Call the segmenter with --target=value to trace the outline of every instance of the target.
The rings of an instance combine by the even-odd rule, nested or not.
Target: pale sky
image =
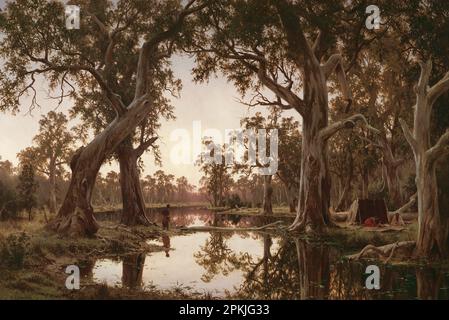
[[[190,134],[190,141],[192,137],[192,128],[194,121],[200,121],[203,135],[208,128],[216,129],[224,135],[225,129],[238,129],[240,125],[240,118],[253,114],[257,111],[265,111],[264,106],[249,109],[237,101],[241,98],[232,84],[228,83],[224,77],[212,78],[208,84],[193,84],[190,72],[194,62],[186,56],[174,56],[172,60],[175,75],[181,79],[183,86],[180,99],[172,99],[175,108],[174,113],[177,119],[173,121],[163,122],[159,133],[160,137],[159,141],[164,171],[173,174],[177,177],[184,175],[194,184],[198,184],[201,174],[198,167],[193,164],[174,164],[170,158],[170,152],[179,141],[170,141],[170,134],[177,129],[186,129]],[[61,112],[67,113],[73,103],[69,99],[57,108],[57,101],[48,98],[48,88],[45,81],[39,81],[38,101],[42,108],[29,112],[29,98],[22,98],[21,103],[21,110],[16,116],[6,113],[0,113],[0,155],[3,160],[9,160],[17,165],[16,154],[21,150],[32,145],[32,138],[38,131],[38,122],[41,116],[56,108]],[[153,158],[150,154],[145,154],[143,158],[145,169],[143,176],[150,174],[159,169],[154,163]],[[101,172],[106,172],[112,169],[118,171],[118,165],[114,162],[111,166],[106,164],[102,168]],[[301,119],[296,112],[285,112],[286,116],[294,115],[296,119]],[[0,0],[0,7],[4,6],[4,0]]]

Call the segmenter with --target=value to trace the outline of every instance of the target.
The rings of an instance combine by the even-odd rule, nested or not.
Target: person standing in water
[[[163,209],[162,214],[162,226],[164,230],[169,230],[170,214],[169,210],[170,206],[171,205],[167,204],[166,208]]]

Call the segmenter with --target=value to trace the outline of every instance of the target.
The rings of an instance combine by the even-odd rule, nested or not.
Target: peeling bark
[[[101,71],[88,66],[68,66],[71,71],[87,71],[96,81],[109,101],[110,105],[116,112],[116,118],[86,146],[78,149],[71,162],[72,175],[70,184],[65,198],[56,218],[49,222],[48,227],[61,234],[72,236],[93,236],[97,231],[99,226],[94,217],[91,202],[92,193],[98,171],[105,160],[113,153],[123,140],[132,134],[136,127],[152,112],[152,105],[149,101],[151,97],[151,64],[164,57],[170,56],[172,52],[172,47],[165,52],[159,52],[159,45],[177,35],[181,30],[186,17],[205,8],[208,2],[196,5],[194,0],[188,2],[182,10],[178,12],[171,25],[166,29],[155,34],[142,44],[136,68],[136,82],[133,100],[129,105],[125,106],[120,96],[115,93],[105,80]],[[57,69],[52,64],[50,68]]]
[[[71,181],[64,201],[55,219],[49,222],[49,228],[59,233],[71,236],[91,236],[95,234],[99,227],[93,215],[93,209],[91,205],[91,201],[92,193],[98,171],[105,160],[118,146],[151,111],[149,104],[145,95],[132,103],[129,108],[128,112],[115,120],[88,145],[77,150],[70,164],[72,172]]]
[[[418,200],[418,234],[416,250],[416,256],[427,259],[440,258],[446,258],[449,254],[449,220],[439,213],[438,194],[438,189],[436,175],[436,160],[445,153],[445,149],[449,143],[449,131],[442,135],[436,144],[432,148],[430,140],[432,107],[434,103],[439,96],[449,89],[449,72],[436,84],[432,87],[428,88],[429,80],[432,66],[430,59],[427,63],[420,63],[421,69],[421,73],[416,92],[417,99],[415,107],[413,134],[409,129],[405,121],[401,120],[401,125],[405,136],[413,151],[415,160],[416,170],[416,181]]]
[[[145,207],[140,181],[140,176],[137,164],[139,155],[133,147],[129,137],[121,143],[117,150],[120,168],[120,182],[122,197],[122,208],[121,223],[128,226],[141,225],[148,225],[149,221],[146,216]]]

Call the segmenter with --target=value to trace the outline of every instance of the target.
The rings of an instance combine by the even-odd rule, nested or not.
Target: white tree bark
[[[419,257],[428,258],[443,258],[448,256],[448,239],[449,221],[440,215],[438,203],[438,191],[435,167],[436,160],[445,152],[449,142],[449,132],[444,133],[435,145],[431,147],[431,141],[430,137],[432,108],[434,103],[440,95],[449,89],[449,72],[436,84],[429,89],[428,86],[432,65],[430,60],[426,63],[420,62],[421,70],[421,75],[416,90],[417,101],[415,107],[413,132],[411,132],[405,121],[401,120],[401,125],[405,136],[413,151],[416,165],[416,179],[418,202],[418,236],[416,249],[416,253]]]

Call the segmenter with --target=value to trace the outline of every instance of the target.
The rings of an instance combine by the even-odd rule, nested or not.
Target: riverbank
[[[126,266],[125,259],[136,262],[132,256],[149,255],[152,266],[158,256],[169,264],[171,260],[165,259],[166,248],[156,242],[165,237],[172,238],[170,248],[175,256],[185,251],[191,245],[187,242],[187,235],[198,234],[192,231],[186,232],[174,227],[168,232],[161,230],[159,226],[129,228],[110,221],[99,221],[101,228],[95,238],[63,238],[46,231],[42,215],[37,215],[34,221],[21,220],[0,222],[0,298],[5,299],[192,299],[213,298],[208,292],[197,293],[180,287],[168,290],[157,287],[148,287],[137,289],[129,289],[124,285],[120,286],[103,283],[92,275],[95,263],[102,260],[117,261],[122,268]],[[372,232],[361,230],[333,228],[323,237],[317,239],[299,236],[300,240],[314,245],[338,248],[344,255],[356,252],[368,244],[380,245],[413,238],[416,234],[416,224],[410,224],[401,232]],[[219,220],[222,224],[226,218],[230,220],[224,225],[240,228],[266,222],[250,211],[247,218],[238,221],[233,219],[233,214],[226,215],[215,213],[188,214],[178,213],[177,227],[201,224],[207,226],[213,221],[213,217],[222,216]],[[232,233],[203,232],[207,237],[201,240],[198,246],[214,246],[205,258],[211,255],[215,257],[220,252],[228,252],[224,243],[233,239]],[[65,267],[72,264],[79,266],[82,278],[81,283],[81,290],[70,291],[65,288]],[[257,232],[259,239],[292,239],[297,237],[281,229]],[[139,277],[134,266],[119,276],[123,285],[127,277]],[[276,208],[274,218],[280,218],[283,209]],[[228,257],[225,255],[217,260],[223,259],[235,262],[233,254]],[[238,231],[234,234],[245,234],[242,239],[248,239],[248,233]],[[244,245],[239,250],[249,250],[248,246]],[[206,259],[205,266],[215,261]],[[261,240],[246,240],[256,244]],[[284,219],[286,224],[292,219]],[[270,244],[264,240],[264,245]]]
[[[100,222],[100,230],[95,238],[66,238],[47,231],[43,219],[36,219],[30,222],[24,219],[0,222],[0,299],[71,299],[134,298],[144,297],[153,299],[174,298],[186,298],[182,292],[166,292],[155,290],[137,293],[130,290],[119,288],[107,288],[101,284],[91,282],[83,283],[81,291],[70,291],[65,288],[65,281],[67,277],[65,270],[67,265],[79,265],[82,274],[83,266],[87,261],[94,261],[98,259],[113,258],[129,254],[140,253],[149,253],[163,250],[161,246],[147,244],[147,241],[159,237],[163,234],[175,235],[180,231],[173,230],[169,232],[163,231],[157,226],[143,227],[145,226],[127,227],[108,222]]]

